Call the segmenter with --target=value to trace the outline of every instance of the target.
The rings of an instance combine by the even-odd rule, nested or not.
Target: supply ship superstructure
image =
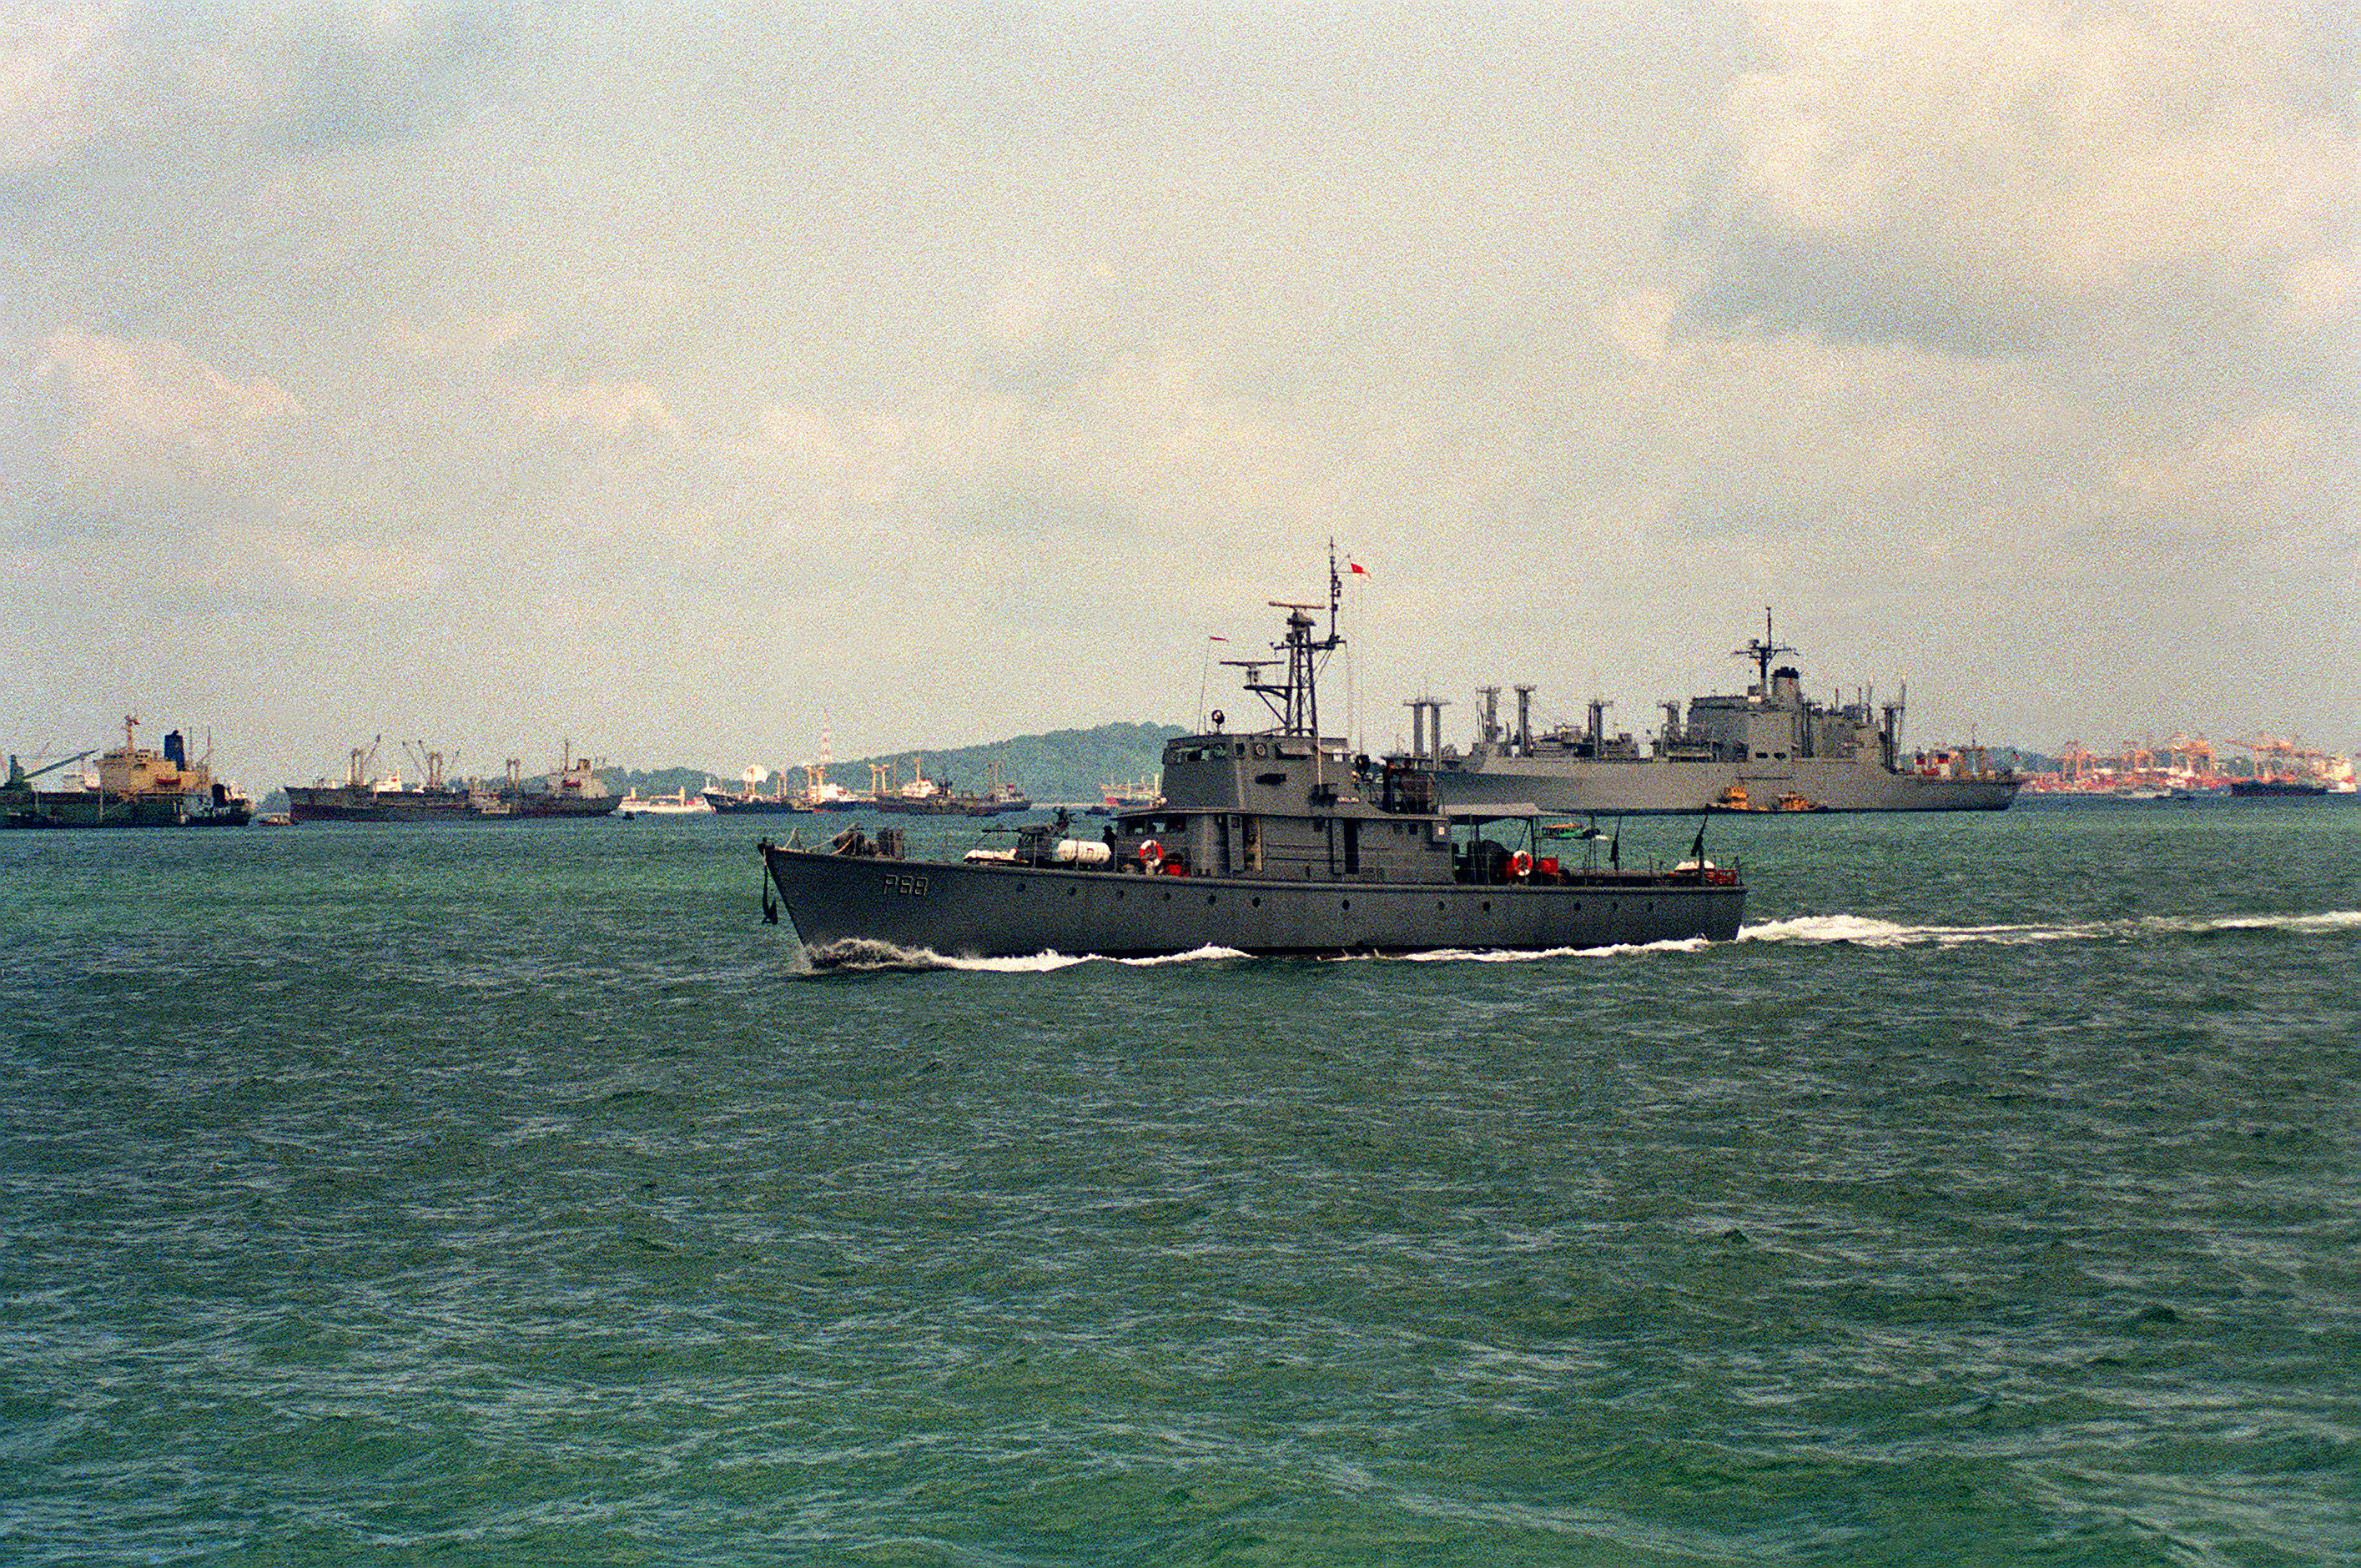
[[[1441,745],[1440,699],[1414,698],[1412,762],[1433,768],[1440,795],[1446,803],[1532,802],[1544,811],[1584,815],[1686,814],[1702,811],[1958,811],[2005,809],[2023,784],[2014,771],[1991,769],[1977,749],[1956,749],[1906,755],[1902,749],[1903,701],[1878,707],[1866,692],[1858,701],[1824,706],[1805,696],[1797,668],[1773,661],[1796,650],[1775,642],[1767,610],[1763,635],[1735,652],[1756,665],[1756,681],[1743,694],[1699,696],[1663,704],[1664,726],[1644,747],[1629,733],[1608,733],[1603,701],[1589,704],[1587,725],[1534,732],[1530,722],[1532,685],[1518,685],[1514,725],[1500,721],[1498,686],[1479,692],[1479,734],[1465,756]]]

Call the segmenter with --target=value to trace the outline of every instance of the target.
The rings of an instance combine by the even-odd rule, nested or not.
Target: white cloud
[[[1167,657],[1193,699],[1203,632],[1254,633],[1261,600],[1312,583],[1332,531],[1378,571],[1359,669],[1373,713],[1412,685],[1531,674],[1636,702],[1719,674],[1728,631],[1775,601],[1850,681],[1940,660],[1950,689],[2019,694],[2037,739],[2080,694],[2282,685],[2323,712],[2344,700],[2313,668],[2186,647],[2187,602],[2280,604],[2323,626],[2361,611],[2353,503],[2354,137],[2349,44],[2314,14],[1986,5],[1352,12],[982,13],[926,3],[707,17],[534,9],[52,8],[0,38],[0,333],[27,394],[0,405],[0,538],[32,566],[9,606],[31,641],[64,645],[93,607],[178,633],[119,645],[220,645],[297,755],[336,755],[347,738],[284,696],[289,650],[347,647],[349,708],[461,690],[540,721],[551,638],[587,703],[694,759],[774,755],[768,726],[811,731],[832,701],[846,751],[1170,711]],[[2077,616],[2089,679],[2028,683],[2022,620],[2031,609]],[[223,619],[155,541],[166,532],[243,540],[251,567],[197,585]],[[710,704],[625,696],[652,663],[702,696],[758,663],[795,675]],[[438,629],[399,666],[377,655],[355,606]],[[884,580],[908,613],[871,616],[850,587]]]
[[[431,547],[322,537],[314,531],[295,527],[280,527],[242,533],[234,555],[218,559],[198,576],[224,594],[261,600],[348,608],[388,604],[426,594],[441,585],[448,571],[438,552]]]
[[[96,4],[64,4],[44,7],[26,5],[0,16],[0,171],[51,158],[88,132],[82,77],[109,33],[104,7]]]
[[[1777,60],[1733,82],[1726,107],[1739,149],[1721,291],[1724,311],[1861,335],[1917,335],[1954,344],[2022,343],[2043,335],[2048,312],[2133,308],[2166,327],[2199,289],[2246,293],[2259,272],[2273,293],[2312,299],[2349,269],[2361,155],[2349,117],[2307,90],[2297,14],[2281,7],[2177,7],[2096,13],[2020,2],[1970,5],[1763,4],[1754,8]],[[2209,300],[2201,331],[2219,330]]]
[[[429,325],[398,314],[386,321],[379,341],[387,352],[419,360],[476,359],[520,342],[537,325],[535,314],[522,310],[511,310]]]
[[[514,389],[511,400],[519,412],[527,422],[593,442],[623,438],[672,437],[680,434],[680,426],[653,388],[641,381],[551,382]]]
[[[2216,423],[2188,438],[2138,453],[2118,469],[2114,481],[2152,506],[2179,517],[2224,521],[2240,529],[2257,510],[2282,514],[2308,475],[2339,460],[2323,432],[2284,411],[2276,411],[2243,420]],[[2274,528],[2264,534],[2266,542],[2280,533]]]
[[[123,471],[158,476],[214,476],[244,467],[258,456],[267,440],[302,412],[291,398],[265,375],[236,381],[175,343],[122,339],[71,329],[51,334],[33,369],[36,380],[63,394],[78,415],[69,448],[79,467],[94,475]]]

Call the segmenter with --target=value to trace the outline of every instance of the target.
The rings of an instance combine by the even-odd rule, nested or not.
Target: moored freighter
[[[782,768],[774,776],[758,764],[750,764],[742,773],[743,789],[733,793],[712,785],[701,793],[702,803],[713,812],[730,815],[789,815],[816,809],[805,797],[788,795],[786,772]],[[775,793],[765,796],[759,788],[764,778],[775,776]]]
[[[134,736],[137,718],[126,717],[124,747],[101,753],[96,781],[79,781],[76,787],[36,789],[32,781],[90,756],[88,751],[27,773],[12,755],[6,782],[0,784],[0,823],[12,828],[243,826],[253,819],[252,803],[242,792],[212,775],[210,757],[192,762],[181,730],[167,732],[161,752],[137,747]]]
[[[1756,663],[1757,680],[1743,695],[1707,695],[1663,704],[1664,725],[1644,748],[1628,733],[1607,733],[1602,702],[1590,704],[1587,725],[1535,733],[1529,723],[1532,685],[1517,685],[1518,711],[1513,727],[1500,723],[1496,707],[1499,687],[1486,688],[1478,738],[1464,756],[1441,746],[1439,701],[1415,700],[1412,761],[1433,767],[1443,800],[1464,805],[1528,800],[1548,812],[1586,815],[1689,814],[1708,810],[1771,812],[1969,811],[2006,809],[2023,784],[2015,771],[1990,769],[1979,750],[1963,749],[1905,756],[1900,744],[1904,703],[1876,706],[1868,698],[1826,707],[1805,696],[1797,669],[1772,662],[1796,650],[1774,642],[1767,610],[1763,634],[1735,653]],[[1433,712],[1433,740],[1427,742],[1424,712]]]
[[[475,810],[468,789],[445,782],[444,755],[439,751],[424,752],[426,778],[423,786],[405,786],[399,773],[382,779],[372,775],[376,748],[350,751],[346,781],[340,784],[319,779],[310,785],[285,785],[291,822],[407,822],[453,820],[471,816]]]
[[[509,758],[506,779],[479,807],[484,815],[517,818],[605,817],[614,814],[621,802],[598,776],[592,759],[572,755],[569,740],[563,750],[560,770],[545,778],[523,779],[520,759]]]

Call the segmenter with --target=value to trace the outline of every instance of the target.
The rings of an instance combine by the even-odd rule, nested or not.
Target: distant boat
[[[783,770],[775,775],[777,781],[774,794],[765,795],[756,787],[768,773],[760,765],[750,765],[741,775],[745,788],[737,794],[710,786],[700,796],[707,808],[717,813],[738,815],[785,815],[814,809],[807,802],[787,795],[786,773]]]
[[[840,784],[823,780],[808,789],[805,800],[812,810],[838,812],[859,810],[872,804],[872,798],[856,793]]]
[[[995,783],[969,814],[985,816],[1021,813],[1031,809],[1034,803],[1022,790],[1010,783]]]
[[[869,805],[877,812],[902,815],[985,817],[1029,811],[1033,802],[1020,790],[1001,779],[997,762],[987,764],[991,782],[984,795],[961,794],[948,782],[927,779],[914,758],[914,779],[891,792],[881,788]]]
[[[618,814],[629,818],[644,815],[658,816],[708,815],[715,809],[702,795],[691,795],[684,789],[672,795],[640,797],[633,789],[617,804]]]
[[[1143,777],[1127,784],[1106,784],[1102,785],[1104,806],[1107,811],[1093,813],[1102,815],[1115,811],[1149,809],[1161,803],[1163,797],[1157,783]]]
[[[2301,798],[2324,796],[2329,791],[2329,785],[2325,781],[2279,777],[2233,779],[2229,785],[2229,794],[2237,798]]]
[[[955,816],[970,815],[967,800],[956,795],[949,783],[929,779],[914,765],[914,777],[890,792],[880,788],[871,805],[878,812],[905,815]]]
[[[1604,699],[1590,702],[1587,724],[1536,730],[1531,721],[1532,685],[1517,685],[1517,718],[1506,724],[1498,714],[1499,686],[1481,688],[1477,738],[1464,756],[1441,743],[1441,699],[1414,700],[1412,750],[1402,761],[1432,769],[1446,804],[1532,802],[1555,814],[1687,814],[1729,808],[1728,795],[1802,803],[1781,810],[1899,811],[2004,810],[2011,805],[2024,782],[2013,770],[1990,768],[1980,747],[1905,755],[1900,740],[1905,703],[1874,704],[1869,693],[1829,707],[1806,696],[1797,667],[1773,663],[1795,649],[1775,642],[1767,609],[1763,634],[1734,652],[1754,665],[1756,679],[1742,695],[1699,695],[1688,698],[1685,721],[1679,701],[1665,701],[1664,727],[1648,745],[1606,728]]]

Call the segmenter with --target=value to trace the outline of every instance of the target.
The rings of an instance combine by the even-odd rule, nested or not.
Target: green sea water
[[[1739,943],[1502,959],[1074,961],[805,972],[785,928],[760,925],[755,834],[743,818],[0,835],[1,966],[0,1561],[11,1563],[2348,1563],[2361,1549],[2361,808],[2334,801],[2020,808],[2001,816],[1715,821],[1710,853],[1743,861],[1753,894]],[[1692,824],[1631,828],[1677,856]]]

